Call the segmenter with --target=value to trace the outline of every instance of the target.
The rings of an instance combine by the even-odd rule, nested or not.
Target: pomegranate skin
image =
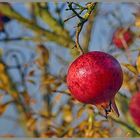
[[[129,110],[134,122],[136,123],[134,124],[137,124],[140,128],[140,92],[136,94],[132,97],[132,98],[129,105]]]
[[[67,84],[72,96],[81,102],[95,105],[111,101],[114,97],[117,92],[120,88],[122,84],[123,79],[123,75],[121,67],[118,61],[112,56],[106,53],[98,51],[92,51],[94,52],[89,52],[78,57],[70,66],[68,70],[67,79]]]
[[[113,42],[117,48],[124,48],[124,46],[122,40],[120,36],[122,35],[123,38],[127,45],[128,43],[128,45],[132,42],[133,38],[133,35],[131,31],[129,30],[125,30],[124,28],[121,28],[117,29],[118,30],[114,33],[113,38]]]

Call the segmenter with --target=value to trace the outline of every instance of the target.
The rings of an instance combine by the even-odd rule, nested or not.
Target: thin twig
[[[75,10],[72,6],[73,3],[71,2],[67,2],[69,7],[77,17],[81,20],[83,20],[83,16],[82,18]]]
[[[68,18],[63,21],[66,22],[71,19],[77,16],[75,14],[73,15]],[[78,14],[80,15],[84,10],[83,8]]]
[[[124,122],[120,120],[116,119],[111,116],[108,116],[108,119],[110,119],[117,123],[122,125],[128,129],[132,131],[139,136],[140,136],[140,132],[139,132],[132,126],[127,123]],[[100,112],[98,114],[104,117]]]
[[[55,92],[56,92],[64,94],[70,96],[70,93],[65,91],[55,90],[52,91]]]
[[[84,52],[80,45],[79,40],[79,36],[83,27],[84,23],[83,23],[79,26],[77,26],[76,35],[76,41],[75,39],[76,46],[79,50],[81,54],[84,54]]]
[[[132,131],[138,135],[140,136],[140,132],[139,132],[133,127],[127,123],[124,122],[120,120],[118,120],[110,116],[109,117],[110,119],[117,123],[122,125],[128,129]]]
[[[76,33],[75,46],[76,47],[79,49],[80,54],[84,54],[84,52],[81,46],[80,47],[79,37],[82,30],[84,24],[85,24],[92,12],[95,8],[96,6],[97,8],[97,3],[90,3],[90,6],[88,3],[86,6],[87,11],[83,17],[79,16],[81,15],[75,11],[75,8],[74,10],[72,6],[73,2],[70,3],[69,1],[68,4],[69,7],[73,12],[80,20],[80,22],[77,27],[76,29]]]

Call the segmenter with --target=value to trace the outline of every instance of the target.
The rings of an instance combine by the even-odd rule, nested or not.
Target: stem
[[[76,32],[76,37],[75,41],[76,45],[75,45],[79,50],[80,54],[84,54],[84,52],[81,46],[80,47],[79,38],[80,34],[84,25],[89,18],[89,17],[94,9],[96,9],[97,5],[97,3],[91,2],[89,5],[88,3],[86,7],[87,11],[83,17],[79,16],[81,15],[79,14],[74,10],[76,9],[73,9],[72,5],[73,3],[72,2],[70,3],[68,2],[69,9],[72,10],[75,15],[80,19],[80,22],[77,27]]]
[[[77,26],[76,35],[76,42],[75,40],[76,46],[79,50],[80,54],[84,54],[84,52],[80,45],[79,40],[79,36],[81,31],[83,27],[83,23],[84,24],[83,22],[80,26]]]
[[[70,9],[71,10],[72,10],[75,15],[81,20],[83,20],[83,16],[82,18],[75,10],[74,8],[73,10],[72,4],[74,3],[70,2],[67,2]]]
[[[128,129],[132,131],[139,136],[140,136],[140,132],[138,132],[135,128],[128,124],[122,121],[116,119],[110,116],[109,117],[110,119],[117,123],[122,125]]]
[[[93,10],[91,14],[89,17],[88,23],[86,27],[86,30],[84,34],[85,37],[83,38],[85,38],[83,44],[83,48],[85,52],[88,52],[88,49],[92,34],[92,30],[94,25],[95,17],[97,12],[97,8],[96,7],[94,12]]]
[[[108,118],[119,124],[123,125],[123,126],[132,131],[139,136],[140,136],[140,132],[138,132],[135,128],[128,124],[120,120],[118,120],[110,116],[108,116]],[[98,114],[104,117],[104,115],[103,115],[99,112]]]
[[[70,96],[70,93],[65,91],[55,90],[52,91],[54,92],[58,92],[62,94],[64,94]]]
[[[63,21],[66,22],[71,19],[77,16],[75,14],[73,15],[68,18]],[[80,15],[85,9],[82,9],[78,14]]]

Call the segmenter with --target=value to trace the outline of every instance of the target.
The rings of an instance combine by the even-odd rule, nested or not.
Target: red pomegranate
[[[125,48],[132,42],[133,38],[133,33],[129,30],[131,29],[120,28],[118,29],[117,29],[113,36],[113,43],[114,43],[116,47],[121,48]]]
[[[140,92],[136,94],[132,97],[132,98],[130,102],[129,107],[130,113],[135,123],[140,127]]]
[[[122,84],[123,79],[123,75],[121,67],[118,61],[112,56],[106,53],[98,51],[92,51],[94,52],[89,52],[78,57],[70,66],[68,70],[67,79],[67,84],[69,89],[71,93],[74,97],[75,98],[81,102],[88,104],[99,105],[103,106],[107,103],[108,105],[104,108],[106,108],[106,112],[108,107],[112,108],[111,107],[111,103],[115,112],[119,115],[117,108],[115,104],[114,97],[117,92],[120,88]]]

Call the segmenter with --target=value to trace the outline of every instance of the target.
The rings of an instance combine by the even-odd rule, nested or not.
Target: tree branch
[[[66,38],[69,37],[69,33],[66,29],[62,28],[62,27],[58,22],[51,14],[48,10],[48,9],[45,8],[40,6],[39,3],[36,3],[34,4],[35,8],[36,12],[35,12],[37,16],[39,16],[44,22],[48,24],[51,29],[59,35],[66,37]]]
[[[85,52],[88,52],[88,50],[91,38],[92,30],[94,25],[95,17],[97,13],[97,4],[96,6],[89,17],[88,22],[86,28],[86,32],[85,30],[84,37],[83,48]]]
[[[71,37],[67,35],[67,37],[59,34],[59,35],[54,32],[52,32],[48,30],[42,28],[34,23],[35,22],[25,18],[15,11],[14,10],[11,6],[6,4],[0,3],[0,12],[9,17],[10,18],[18,20],[20,22],[27,27],[33,31],[38,35],[41,35],[47,38],[49,42],[50,41],[54,42],[56,43],[67,48],[69,47],[73,48],[71,47],[74,46],[74,41],[70,38]]]

